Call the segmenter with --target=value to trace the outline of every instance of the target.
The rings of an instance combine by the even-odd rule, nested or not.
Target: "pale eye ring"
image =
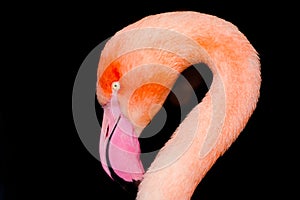
[[[117,81],[116,81],[112,83],[112,90],[117,91],[120,89],[120,83]]]

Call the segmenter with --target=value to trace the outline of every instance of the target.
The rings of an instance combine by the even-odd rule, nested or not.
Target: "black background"
[[[297,79],[292,79],[292,75],[296,73],[296,64],[292,60],[296,58],[291,47],[296,46],[295,22],[296,14],[293,10],[293,6],[282,2],[268,4],[262,1],[233,2],[225,1],[182,1],[181,3],[162,1],[156,3],[143,1],[132,3],[123,1],[92,4],[84,2],[65,4],[56,3],[30,4],[21,4],[17,3],[3,6],[7,13],[2,12],[3,28],[3,64],[0,71],[1,85],[0,117],[1,145],[0,191],[4,192],[0,198],[8,199],[113,199],[117,198],[128,199],[127,194],[116,184],[111,181],[103,171],[99,162],[91,156],[82,144],[76,132],[72,115],[72,90],[77,71],[85,58],[93,48],[125,26],[148,15],[167,11],[192,10],[218,16],[235,24],[247,37],[259,53],[261,61],[262,79],[261,96],[256,110],[238,139],[224,155],[217,162],[201,182],[194,194],[193,199],[232,199],[284,197],[288,199],[295,190],[291,181],[297,181],[296,174],[292,171],[295,167],[293,153],[297,152],[297,146],[293,145],[294,137],[300,131],[292,128],[297,118],[297,107],[288,108],[297,97],[292,96],[298,89],[289,90],[296,85]]]

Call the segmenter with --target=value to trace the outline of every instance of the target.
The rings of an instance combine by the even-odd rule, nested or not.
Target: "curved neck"
[[[132,55],[125,58],[130,59],[122,69],[126,73],[135,66],[143,64],[156,63],[162,64],[177,72],[181,72],[192,64],[203,62],[208,65],[213,74],[213,81],[205,98],[187,116],[170,139],[160,151],[148,170],[139,186],[137,200],[176,199],[189,199],[192,195],[195,188],[220,155],[224,153],[236,138],[245,126],[256,105],[259,95],[260,81],[260,66],[256,52],[243,34],[232,24],[216,17],[194,12],[171,12],[147,17],[119,31],[107,44],[101,55],[104,59],[99,60],[98,77],[110,63],[124,55]],[[166,86],[170,89],[175,81],[173,76],[171,81],[166,80]],[[99,89],[99,98],[105,98]],[[165,52],[169,53],[167,57],[163,56]],[[147,54],[149,49],[154,50]]]
[[[201,61],[207,64],[213,72],[213,81],[208,93],[201,103],[196,106],[189,114],[180,125],[172,137],[165,145],[159,153],[145,175],[143,180],[140,185],[137,199],[141,200],[154,199],[189,199],[193,193],[198,184],[218,158],[218,157],[224,153],[235,140],[245,126],[256,105],[259,96],[260,80],[260,66],[257,55],[254,49],[245,37],[231,24],[222,20],[210,16],[200,15],[190,16],[195,23],[194,26],[200,31],[203,21],[209,26],[208,31],[202,30],[201,34],[197,34],[192,30],[177,28],[180,32],[196,41],[200,48],[196,49],[190,48],[182,48],[187,52],[184,56],[193,63]],[[187,66],[182,66],[181,72]],[[180,43],[183,46],[187,44]]]

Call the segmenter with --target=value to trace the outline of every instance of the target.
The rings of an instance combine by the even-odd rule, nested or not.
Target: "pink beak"
[[[113,91],[112,97],[110,102],[103,106],[104,113],[101,132],[99,149],[100,153],[100,159],[103,167],[107,174],[113,179],[121,178],[127,182],[131,182],[141,180],[144,173],[144,168],[140,159],[141,150],[140,149],[140,145],[138,139],[135,134],[134,127],[132,124],[121,112],[117,97],[117,93]]]

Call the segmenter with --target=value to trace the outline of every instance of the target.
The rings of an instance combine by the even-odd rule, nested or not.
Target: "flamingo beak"
[[[100,153],[100,158],[102,166],[108,175],[114,180],[122,184],[123,186],[123,182],[132,182],[136,183],[137,181],[141,180],[145,171],[142,163],[140,157],[141,152],[139,143],[138,138],[135,134],[134,127],[133,125],[122,113],[118,102],[117,93],[113,92],[110,102],[103,106],[104,112],[101,132],[99,149]]]

